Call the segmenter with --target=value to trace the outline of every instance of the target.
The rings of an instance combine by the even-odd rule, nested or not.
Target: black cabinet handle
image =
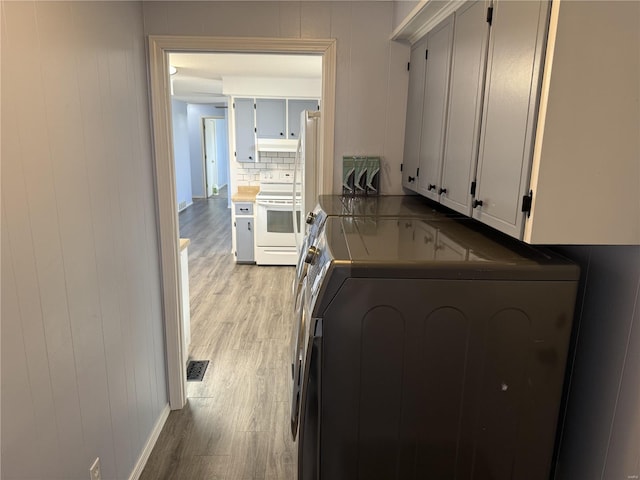
[[[433,184],[429,184],[428,187],[428,191],[434,190],[438,187],[437,186]]]
[[[247,157],[250,159],[248,160],[252,160],[252,156]]]
[[[292,132],[291,135],[293,138],[295,135],[295,133]]]
[[[280,132],[280,136],[284,136],[283,132]]]
[[[474,209],[479,206],[481,206],[483,205],[483,201],[482,200],[478,200],[474,199],[472,205]]]
[[[415,181],[415,177],[408,176],[408,182],[411,182]]]
[[[249,208],[240,208],[240,211],[244,212],[248,212],[249,210]]]
[[[439,190],[439,194],[445,194],[447,193],[447,189],[445,188],[440,188]]]

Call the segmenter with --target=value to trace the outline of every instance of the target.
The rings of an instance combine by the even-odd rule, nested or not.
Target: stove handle
[[[256,204],[262,206],[273,206],[280,207],[278,206],[287,207],[288,210],[292,207],[293,203],[292,201],[286,200],[256,200]],[[297,204],[300,202],[296,202]]]

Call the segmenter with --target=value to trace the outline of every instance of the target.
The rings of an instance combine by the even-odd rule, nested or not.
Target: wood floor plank
[[[290,370],[290,339],[293,321],[291,287],[295,272],[293,267],[260,267],[253,265],[236,265],[231,254],[231,218],[225,188],[218,197],[197,201],[179,215],[181,237],[190,238],[189,255],[191,325],[190,359],[210,361],[202,382],[187,382],[188,404],[182,410],[172,411],[142,474],[141,480],[187,479],[192,480],[294,480],[296,454],[289,428],[291,375]]]
[[[290,406],[289,402],[277,402],[272,412],[273,417],[272,420],[275,430],[269,437],[269,441],[267,451],[267,461],[265,475],[265,479],[271,480],[290,479],[294,478],[295,469],[297,468],[297,456],[291,440],[290,421]]]

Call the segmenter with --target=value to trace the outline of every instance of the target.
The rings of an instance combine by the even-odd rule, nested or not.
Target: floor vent
[[[189,361],[187,368],[187,381],[202,381],[208,365],[210,361],[206,360],[200,361]]]

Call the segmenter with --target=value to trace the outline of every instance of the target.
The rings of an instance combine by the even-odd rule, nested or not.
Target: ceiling
[[[171,65],[177,68],[177,73],[171,76],[173,92],[173,98],[190,103],[226,103],[226,99],[222,93],[223,78],[228,77],[262,77],[320,79],[322,70],[322,57],[318,55],[245,54],[231,53],[171,53],[169,60]]]

